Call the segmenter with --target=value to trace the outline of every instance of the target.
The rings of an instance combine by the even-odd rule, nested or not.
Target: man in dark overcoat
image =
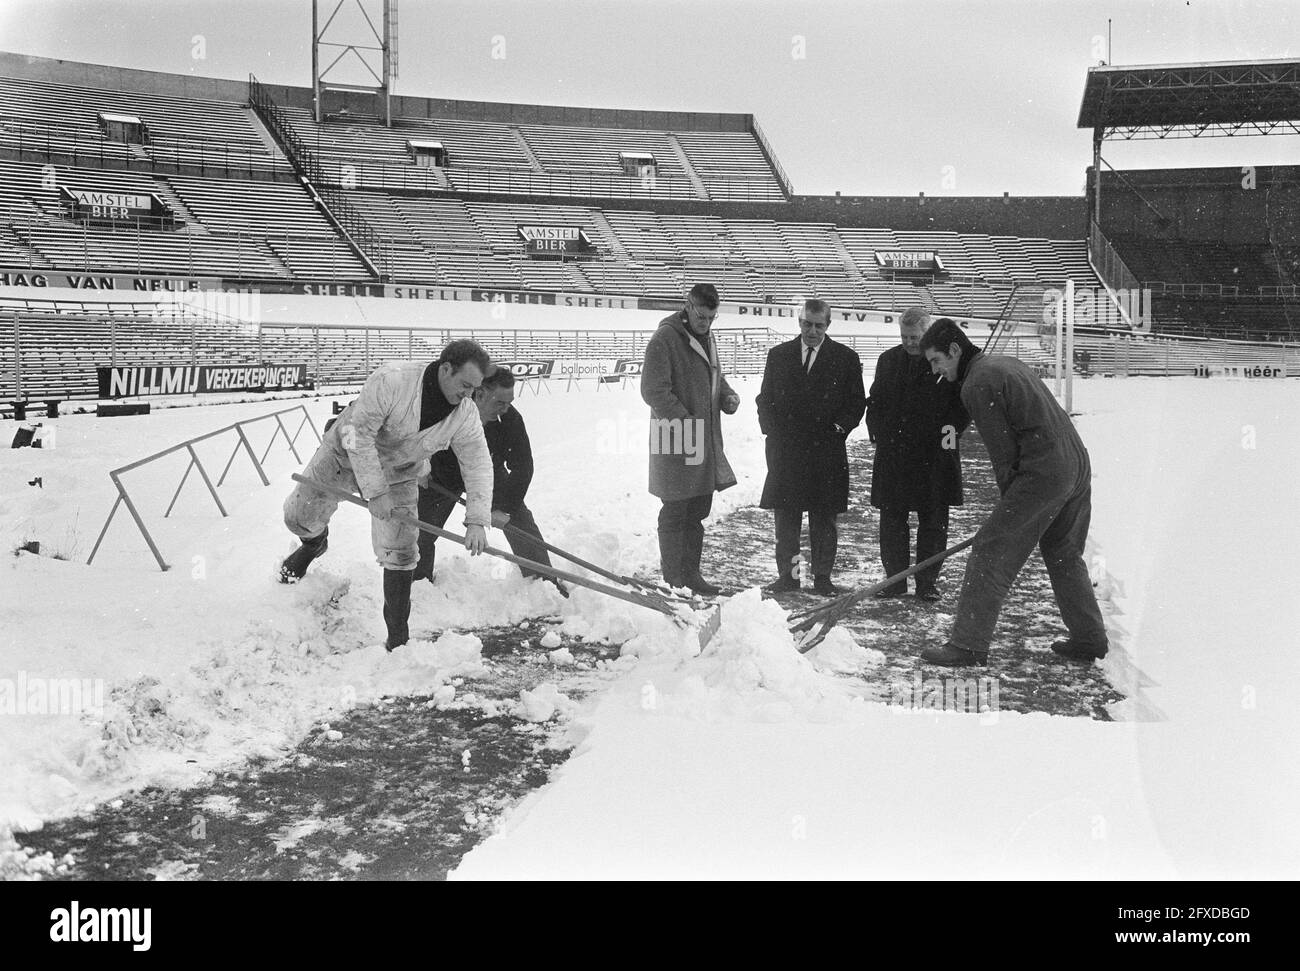
[[[774,510],[778,579],[766,589],[775,593],[799,589],[800,583],[793,573],[793,561],[799,555],[803,513],[808,513],[814,591],[827,596],[840,592],[830,581],[837,549],[837,515],[848,509],[849,479],[846,437],[861,421],[865,403],[861,363],[857,352],[828,338],[831,310],[823,300],[807,299],[799,317],[801,336],[769,350],[761,389],[756,401],[765,447],[768,472],[759,506]]]
[[[901,344],[880,354],[867,403],[866,422],[875,450],[872,469],[871,504],[880,510],[880,555],[886,577],[893,576],[912,565],[909,514],[917,512],[916,563],[921,562],[947,548],[950,506],[963,504],[959,448],[959,437],[970,423],[955,385],[936,381],[920,348],[920,339],[930,323],[929,313],[920,306],[905,311],[899,322]],[[942,563],[916,573],[916,597],[928,600],[938,599],[937,582]],[[908,592],[905,579],[881,591],[879,596],[903,596]]]
[[[711,326],[718,315],[719,297],[712,284],[697,284],[691,289],[684,309],[664,319],[646,346],[641,379],[641,395],[651,409],[649,441],[649,491],[663,502],[657,521],[663,580],[671,586],[684,586],[701,595],[717,595],[721,589],[703,578],[700,567],[705,532],[703,522],[711,510],[713,493],[736,484],[736,478],[724,454],[720,412],[735,414],[740,400],[723,375]]]

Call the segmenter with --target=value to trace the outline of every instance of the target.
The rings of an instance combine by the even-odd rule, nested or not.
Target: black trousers
[[[530,535],[522,536],[512,531],[506,531],[506,537],[511,550],[518,556],[546,565],[551,565],[547,549],[530,538],[543,539],[532,513],[522,502],[515,510],[507,510],[511,517],[509,525]],[[418,503],[418,519],[440,528],[445,524],[457,500],[442,495],[434,490],[420,488]],[[432,575],[437,537],[421,530],[418,538],[419,562],[415,571],[417,577],[428,577]],[[534,571],[521,567],[521,572],[525,578],[539,575]]]
[[[663,500],[658,517],[658,534],[661,558],[661,569],[666,582],[675,586],[688,584],[699,575],[705,534],[703,521],[710,513],[714,494],[710,493],[679,500]]]
[[[688,537],[693,545],[702,545],[704,534],[703,520],[710,514],[714,494],[710,493],[679,500],[662,500],[662,504],[658,517],[658,528],[661,532],[682,533]]]
[[[920,562],[946,549],[948,540],[949,508],[946,504],[917,512],[916,552],[915,561],[911,558],[910,512],[905,508],[885,507],[880,510],[880,540],[881,560],[887,577],[907,569],[913,562]],[[933,590],[942,567],[942,562],[915,574],[917,592]],[[908,592],[905,580],[888,588],[885,592],[902,594]]]
[[[811,572],[813,576],[828,576],[832,573],[837,551],[837,513],[812,508],[807,512],[809,524],[809,535],[811,551]],[[804,512],[796,509],[779,509],[774,509],[776,538],[775,555],[779,577],[791,575],[793,558],[800,553],[800,541]]]

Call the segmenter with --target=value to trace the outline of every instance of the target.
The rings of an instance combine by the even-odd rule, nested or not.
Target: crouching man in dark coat
[[[1069,638],[1051,645],[1056,653],[1074,660],[1089,661],[1106,656],[1109,643],[1083,555],[1091,514],[1091,468],[1088,454],[1069,416],[1028,366],[1011,357],[986,355],[976,350],[959,326],[947,319],[936,322],[922,338],[921,347],[935,374],[960,385],[962,400],[988,450],[1001,498],[977,534],[967,564],[955,622],[946,645],[922,651],[922,661],[953,667],[984,663],[1004,597],[1036,545],[1040,549]]]
[[[800,589],[799,580],[793,576],[793,563],[799,552],[803,513],[808,513],[814,591],[829,596],[841,592],[830,582],[837,549],[837,515],[848,509],[849,479],[846,437],[861,421],[865,404],[861,364],[857,352],[827,337],[831,311],[823,300],[807,299],[799,318],[801,336],[772,348],[768,354],[761,389],[756,401],[765,447],[768,472],[760,502],[761,508],[774,510],[778,578],[766,590],[775,593]]]
[[[688,586],[693,592],[710,596],[720,593],[720,588],[703,579],[700,568],[705,532],[703,522],[711,510],[713,493],[736,484],[736,478],[724,454],[720,412],[735,414],[740,400],[723,375],[711,326],[718,313],[719,297],[712,284],[697,284],[689,292],[686,308],[662,320],[646,347],[641,380],[641,397],[651,408],[649,443],[649,492],[662,500],[657,526],[663,579],[671,586]]]
[[[950,506],[963,504],[959,448],[960,435],[970,423],[955,383],[937,382],[919,348],[922,336],[931,323],[927,310],[913,306],[899,318],[900,344],[880,354],[867,401],[866,423],[874,449],[870,503],[880,510],[880,556],[886,576],[893,576],[911,566],[910,512],[917,512],[915,561],[919,563],[947,548]],[[916,595],[923,600],[938,599],[937,582],[942,563],[916,573]],[[905,579],[881,591],[879,597],[903,596],[908,592]]]
[[[533,454],[523,417],[513,406],[515,378],[507,367],[498,367],[482,381],[473,396],[482,424],[493,467],[491,522],[495,528],[516,527],[505,534],[511,549],[516,555],[547,566],[551,564],[539,527],[525,500],[534,472]],[[421,521],[440,527],[445,524],[465,487],[459,455],[454,447],[431,458],[430,487],[419,489],[418,510]],[[436,535],[419,532],[419,560],[414,572],[415,579],[433,580]],[[539,575],[533,570],[520,568],[525,578]],[[560,592],[569,595],[558,581],[553,580]],[[438,485],[451,496],[433,487]]]

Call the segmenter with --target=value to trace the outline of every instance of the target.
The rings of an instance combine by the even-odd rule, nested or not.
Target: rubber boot
[[[386,647],[389,652],[409,641],[408,621],[410,612],[410,597],[414,571],[385,569],[383,582],[384,600],[383,613],[388,632]]]
[[[661,570],[664,582],[671,587],[679,587],[687,585],[682,569],[684,534],[678,531],[671,531],[659,530],[658,534],[661,559]]]
[[[721,588],[705,580],[702,576],[700,570],[704,537],[704,531],[702,525],[696,529],[688,530],[683,534],[683,575],[685,585],[695,593],[704,596],[716,596],[721,593]]]
[[[328,526],[317,536],[301,540],[301,546],[282,561],[280,572],[280,583],[290,583],[302,578],[311,562],[326,551],[328,547]]]

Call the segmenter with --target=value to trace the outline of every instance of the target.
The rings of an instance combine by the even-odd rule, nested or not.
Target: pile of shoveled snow
[[[723,602],[720,627],[701,651],[691,635],[681,652],[649,654],[631,676],[641,681],[641,706],[677,716],[703,720],[728,719],[829,721],[852,718],[861,712],[865,690],[833,674],[859,672],[882,662],[883,654],[860,647],[848,631],[836,627],[823,643],[807,655],[799,654],[789,627],[788,613],[775,601],[763,599],[758,588],[752,588]]]

